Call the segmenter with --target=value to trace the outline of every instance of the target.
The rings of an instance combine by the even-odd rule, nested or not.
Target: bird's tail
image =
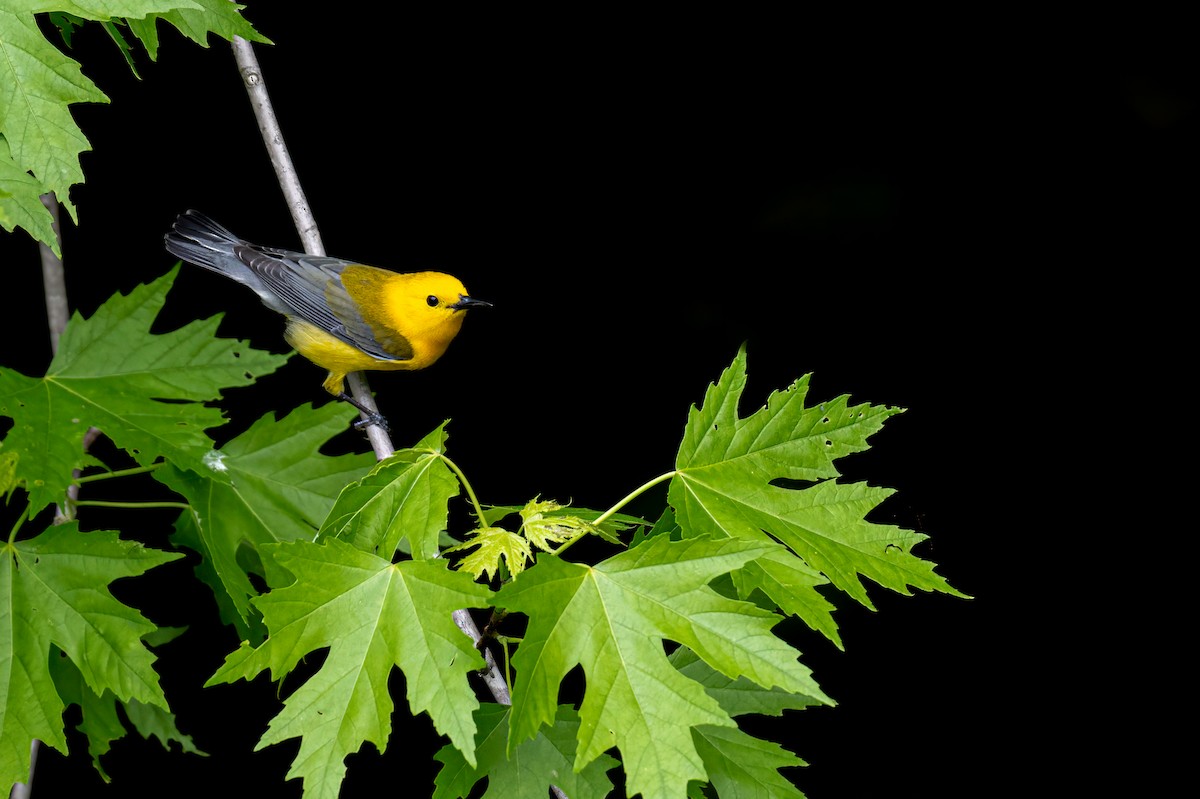
[[[209,217],[195,210],[188,210],[178,216],[171,230],[164,237],[166,249],[175,256],[189,262],[238,279],[237,275],[245,271],[245,267],[235,255],[234,247],[247,244]]]

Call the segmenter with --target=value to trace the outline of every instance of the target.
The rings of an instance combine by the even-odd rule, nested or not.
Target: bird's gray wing
[[[387,349],[379,340],[342,284],[340,273],[354,262],[332,257],[311,255],[292,251],[241,244],[234,250],[237,256],[287,308],[284,312],[309,323],[362,350],[373,357],[385,360],[407,359],[412,357],[411,347],[401,337],[402,347],[389,339]]]

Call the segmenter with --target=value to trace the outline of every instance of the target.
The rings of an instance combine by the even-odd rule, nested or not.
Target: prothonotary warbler
[[[354,405],[370,417],[367,422],[387,426],[382,417],[362,407],[343,390],[347,373],[362,370],[419,370],[437,361],[461,328],[467,308],[491,304],[469,296],[461,281],[451,275],[430,271],[402,273],[336,258],[260,246],[241,239],[202,213],[190,209],[179,216],[165,238],[166,249],[178,258],[219,273],[252,289],[267,307],[287,317],[285,340],[305,358],[329,371],[322,385],[331,394]]]

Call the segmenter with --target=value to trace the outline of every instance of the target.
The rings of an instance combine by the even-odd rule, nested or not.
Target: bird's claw
[[[347,402],[360,411],[364,418],[357,419],[353,424],[354,430],[362,430],[372,425],[380,427],[385,432],[390,432],[390,428],[384,416],[376,411],[365,406],[343,391],[336,395],[337,399]]]
[[[385,417],[377,413],[367,414],[367,418],[361,418],[352,423],[353,428],[357,430],[363,430],[372,425],[380,427],[385,432],[390,432],[390,427]]]

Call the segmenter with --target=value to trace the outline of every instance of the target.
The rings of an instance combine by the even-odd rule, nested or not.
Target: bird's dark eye
[[[438,297],[434,295],[429,295],[426,299],[427,304],[431,307],[437,307],[439,303]]]

